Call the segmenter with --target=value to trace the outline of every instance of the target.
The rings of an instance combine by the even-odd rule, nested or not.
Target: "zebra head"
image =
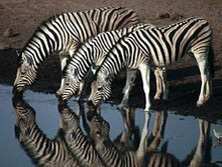
[[[90,138],[97,144],[95,145],[106,144],[106,142],[110,140],[109,134],[110,132],[110,127],[109,123],[105,120],[104,120],[102,116],[95,111],[90,111],[90,109],[87,113],[87,121],[89,125],[90,129]]]
[[[29,57],[23,52],[22,54],[18,56],[18,67],[17,71],[16,78],[13,85],[13,93],[15,96],[19,95],[23,95],[22,94],[34,81],[36,79],[37,73],[36,67],[34,65],[33,60]]]
[[[90,104],[94,106],[98,106],[98,104],[102,101],[104,101],[109,98],[109,97],[111,93],[111,81],[110,77],[105,77],[102,75],[98,75],[97,79],[92,82],[91,87],[91,91],[90,95],[88,99],[88,104]]]
[[[70,143],[72,143],[73,140],[76,140],[76,136],[77,130],[78,129],[80,128],[79,121],[79,115],[78,117],[77,113],[71,111],[71,110],[67,104],[64,104],[60,103],[58,108],[59,108],[60,115],[61,121],[60,121],[62,129],[63,130],[65,139]]]
[[[34,109],[30,106],[23,100],[18,100],[15,98],[12,99],[17,124],[14,128],[16,137],[18,138],[19,142],[21,142],[25,141],[29,138],[30,138],[31,133],[31,129],[35,126],[35,113]]]
[[[64,85],[62,89],[61,87],[61,92],[60,96],[61,100],[68,100],[74,95],[79,95],[79,91],[81,86],[81,83],[78,77],[77,78],[78,73],[78,69],[75,67],[71,65],[71,62],[67,67],[66,71],[65,69],[65,74],[63,78],[64,80]]]

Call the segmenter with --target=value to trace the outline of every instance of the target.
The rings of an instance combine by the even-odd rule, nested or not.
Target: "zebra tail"
[[[215,69],[214,64],[215,60],[214,56],[215,58],[214,50],[212,44],[211,45],[209,49],[208,58],[209,67],[210,67],[211,78],[214,78],[215,76]]]

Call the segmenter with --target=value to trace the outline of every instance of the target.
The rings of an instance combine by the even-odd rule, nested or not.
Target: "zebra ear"
[[[20,51],[22,50],[17,49],[15,50],[18,57],[20,56],[22,52]]]
[[[20,65],[22,61],[22,58],[20,50],[15,50],[17,57],[17,65]]]

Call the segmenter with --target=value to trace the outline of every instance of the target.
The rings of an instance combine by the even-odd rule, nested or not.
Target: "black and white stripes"
[[[71,57],[79,45],[84,42],[91,37],[96,35],[101,32],[125,27],[126,26],[130,26],[138,23],[139,21],[138,17],[133,10],[124,7],[116,6],[114,7],[107,7],[90,10],[85,12],[81,12],[65,13],[55,17],[53,17],[42,23],[40,27],[36,31],[27,43],[19,56],[19,66],[17,72],[17,76],[14,83],[14,94],[18,94],[23,92],[27,87],[33,83],[36,77],[37,72],[38,68],[42,63],[44,59],[53,53],[58,53],[60,57],[61,63],[61,69],[63,70],[67,63],[67,59]],[[32,73],[32,75],[25,75],[28,74]],[[63,80],[60,84],[63,85]]]
[[[34,109],[30,106],[25,101],[21,100],[18,101],[14,99],[13,102],[14,107],[15,111],[14,111],[16,118],[17,125],[15,127],[15,133],[18,140],[22,147],[29,156],[35,165],[40,166],[59,166],[76,167],[80,166],[79,163],[66,146],[66,144],[61,135],[60,130],[58,131],[58,135],[53,139],[48,138],[39,127],[36,122],[36,118]]]
[[[208,22],[201,18],[189,18],[174,24],[163,27],[152,27],[148,29],[137,30],[121,40],[114,46],[100,67],[97,73],[97,84],[91,88],[98,91],[92,90],[89,100],[91,100],[93,104],[97,105],[98,102],[110,93],[103,90],[109,90],[110,84],[106,81],[112,76],[117,74],[125,67],[133,69],[139,69],[143,80],[143,85],[146,101],[145,110],[149,111],[151,106],[149,97],[150,91],[150,67],[155,66],[162,67],[171,65],[177,62],[187,54],[193,54],[197,61],[201,76],[202,83],[201,90],[197,104],[199,106],[205,103],[211,95],[211,80],[209,68],[213,71],[213,55],[211,54],[213,50],[212,45],[212,31]],[[102,85],[103,89],[97,87]]]
[[[61,97],[64,101],[65,100],[69,99],[72,95],[76,95],[79,91],[80,93],[82,88],[83,83],[82,83],[87,73],[90,69],[91,68],[97,69],[99,67],[110,50],[118,41],[120,39],[124,36],[126,36],[135,31],[139,29],[145,29],[151,27],[153,27],[153,25],[147,24],[140,24],[138,25],[137,25],[126,28],[101,33],[95,37],[89,40],[82,45],[80,47],[76,52],[73,57],[70,61],[65,70],[64,79],[65,83],[63,88],[61,88]],[[125,84],[127,88],[131,79],[136,74],[133,74],[128,77],[129,81]]]

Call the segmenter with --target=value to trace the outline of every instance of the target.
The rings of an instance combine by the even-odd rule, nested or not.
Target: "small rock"
[[[172,21],[179,21],[185,18],[182,14],[173,14],[171,18]]]
[[[2,42],[0,42],[0,50],[6,50],[11,48],[12,47],[8,44],[6,44]]]
[[[3,34],[5,37],[12,37],[14,34],[12,28],[7,28]]]
[[[157,17],[159,19],[161,19],[170,18],[170,14],[166,12],[165,13],[161,13],[157,14],[156,18]]]

